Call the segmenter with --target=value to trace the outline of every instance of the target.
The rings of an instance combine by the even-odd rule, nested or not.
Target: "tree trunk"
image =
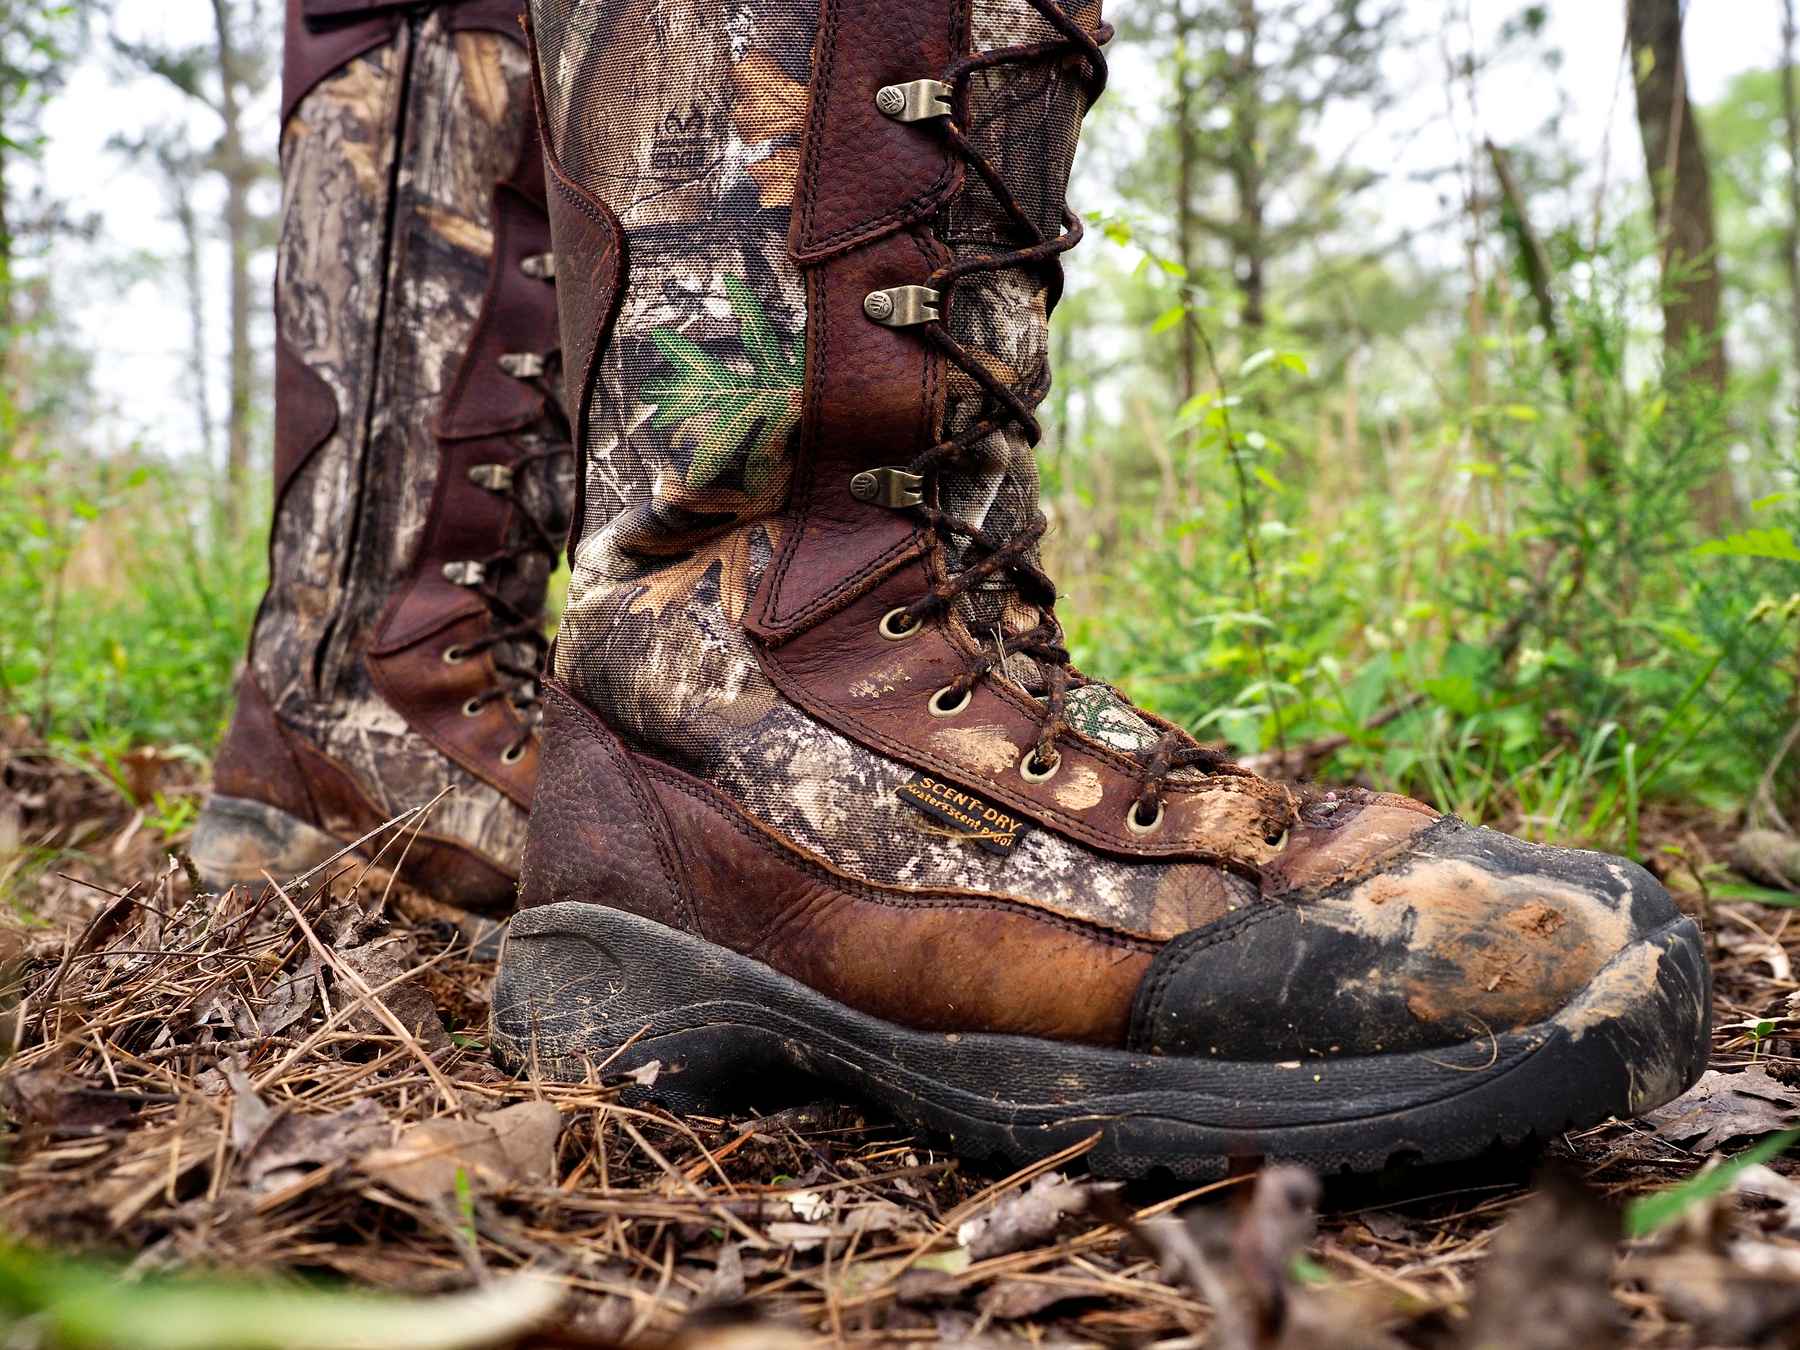
[[[1784,249],[1789,289],[1792,358],[1797,380],[1800,383],[1800,105],[1800,93],[1796,89],[1795,51],[1797,38],[1795,0],[1783,0],[1783,52],[1779,71],[1787,162],[1786,186],[1789,212]]]
[[[222,125],[219,153],[227,190],[225,221],[229,252],[230,368],[225,504],[222,518],[226,529],[234,536],[240,531],[249,470],[251,417],[255,366],[251,335],[252,300],[251,263],[254,246],[250,194],[256,171],[245,153],[240,102],[243,75],[234,32],[230,0],[213,0],[221,85],[220,113]]]
[[[1199,128],[1195,113],[1194,78],[1195,47],[1194,22],[1186,0],[1174,0],[1176,49],[1175,125],[1177,150],[1176,239],[1177,259],[1184,272],[1184,297],[1192,292],[1199,263],[1200,233],[1195,202],[1199,169]],[[1198,319],[1192,312],[1184,314],[1180,326],[1180,365],[1178,390],[1184,407],[1201,392]],[[1183,436],[1182,502],[1189,510],[1199,505],[1202,476],[1198,453],[1199,431],[1196,425]],[[1190,535],[1183,535],[1178,545],[1178,556],[1183,566],[1192,566],[1198,544]]]
[[[1721,290],[1709,169],[1698,125],[1689,102],[1683,61],[1680,0],[1627,0],[1627,33],[1633,64],[1638,118],[1656,214],[1661,253],[1665,372],[1683,374],[1724,396],[1728,370],[1721,326]],[[1703,525],[1715,530],[1731,516],[1729,485],[1720,475],[1697,492],[1695,504]]]
[[[214,430],[208,381],[204,274],[203,270],[201,226],[182,178],[183,166],[170,162],[164,166],[171,185],[175,216],[183,237],[182,276],[187,303],[190,331],[189,354],[189,376],[192,383],[198,440],[197,445],[209,465],[214,462]]]
[[[1234,64],[1231,172],[1237,199],[1237,274],[1242,293],[1241,320],[1245,347],[1258,346],[1262,329],[1266,326],[1266,280],[1267,244],[1265,233],[1266,210],[1261,154],[1261,93],[1257,57],[1261,23],[1256,0],[1236,0],[1241,47]]]
[[[9,218],[8,169],[7,142],[0,128],[0,356],[9,351],[12,345],[15,318],[13,296],[14,242]]]

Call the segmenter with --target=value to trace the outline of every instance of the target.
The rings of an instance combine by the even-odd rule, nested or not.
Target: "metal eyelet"
[[[1289,837],[1289,831],[1284,829],[1276,835],[1264,835],[1264,842],[1278,852],[1285,847]]]
[[[891,610],[883,616],[879,626],[880,635],[889,641],[901,641],[916,636],[924,627],[923,620],[915,617],[911,621],[911,627],[900,628],[897,623],[905,621],[907,614],[906,607]]]
[[[1127,814],[1126,823],[1128,830],[1135,834],[1146,835],[1156,832],[1163,824],[1166,813],[1165,803],[1159,801],[1153,818],[1146,823],[1140,819],[1140,803],[1134,802]]]
[[[972,702],[973,694],[972,689],[964,689],[954,703],[946,703],[946,695],[957,695],[954,686],[947,686],[933,693],[928,702],[928,710],[934,716],[942,718],[955,717],[967,709]]]
[[[467,659],[468,654],[460,645],[454,645],[445,649],[442,655],[443,662],[447,665],[458,665]]]
[[[500,758],[502,763],[509,766],[518,764],[525,758],[526,750],[524,746],[514,746],[503,752]]]
[[[485,704],[480,699],[471,699],[463,705],[462,712],[463,716],[473,718],[481,715],[485,708]]]
[[[871,292],[865,296],[863,309],[867,317],[877,323],[891,327],[912,326],[941,320],[939,308],[942,298],[941,291],[921,285],[905,285]]]
[[[1019,773],[1027,782],[1036,783],[1046,782],[1055,776],[1060,769],[1063,760],[1060,754],[1046,766],[1037,765],[1037,752],[1035,747],[1026,753],[1019,765]]]
[[[877,91],[874,102],[881,114],[901,122],[913,122],[952,115],[953,86],[937,79],[920,79],[882,87]]]

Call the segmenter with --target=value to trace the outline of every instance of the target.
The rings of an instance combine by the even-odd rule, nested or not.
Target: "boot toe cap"
[[[1667,892],[1640,866],[1606,854],[1538,846],[1446,817],[1378,868],[1324,887],[1268,898],[1175,940],[1160,953],[1146,975],[1133,1012],[1133,1045],[1152,1053],[1277,1060],[1414,1051],[1480,1039],[1547,1022],[1580,997],[1607,963],[1680,918]]]

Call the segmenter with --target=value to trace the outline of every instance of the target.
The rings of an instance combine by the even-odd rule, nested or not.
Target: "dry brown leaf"
[[[1065,1219],[1083,1214],[1091,1204],[1096,1184],[1073,1182],[1053,1171],[1040,1176],[1023,1189],[1005,1195],[982,1214],[962,1224],[956,1238],[977,1261],[1042,1243],[1054,1235]]]
[[[254,1192],[279,1190],[314,1168],[348,1162],[383,1143],[392,1128],[377,1102],[365,1099],[342,1111],[325,1115],[282,1114],[262,1132],[253,1150],[243,1160],[245,1179]]]
[[[1701,1153],[1713,1152],[1732,1139],[1768,1133],[1800,1124],[1800,1092],[1772,1078],[1763,1064],[1732,1072],[1708,1070],[1690,1092],[1643,1117],[1662,1137],[1677,1141],[1694,1140],[1687,1147]]]
[[[556,1146],[563,1122],[555,1106],[547,1102],[524,1102],[468,1121],[442,1117],[423,1122],[405,1131],[393,1146],[369,1151],[356,1164],[358,1170],[394,1190],[428,1203],[454,1195],[459,1172],[474,1186],[500,1192],[520,1184],[547,1185],[554,1179]]]
[[[1514,1213],[1495,1238],[1489,1258],[1481,1269],[1470,1319],[1457,1344],[1467,1350],[1586,1350],[1619,1344],[1623,1332],[1610,1291],[1615,1247],[1620,1235],[1619,1215],[1574,1182],[1553,1173],[1534,1196]]]
[[[89,1085],[56,1067],[9,1072],[0,1078],[0,1105],[17,1120],[41,1126],[53,1126],[61,1135],[100,1134],[133,1118],[140,1104],[128,1095]]]
[[[431,999],[414,978],[383,988],[419,965],[408,944],[391,939],[381,939],[339,952],[337,956],[373,990],[382,990],[377,996],[431,1055],[447,1052],[454,1046]],[[392,1035],[389,1026],[370,1008],[364,1005],[347,1020],[352,1027],[367,1034]],[[346,1000],[358,998],[357,991],[345,987],[338,995]]]

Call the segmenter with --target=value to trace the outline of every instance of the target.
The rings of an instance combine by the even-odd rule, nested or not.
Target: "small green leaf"
[[[1161,313],[1151,324],[1149,331],[1152,336],[1159,335],[1173,328],[1182,322],[1187,312],[1185,304],[1178,303]]]

